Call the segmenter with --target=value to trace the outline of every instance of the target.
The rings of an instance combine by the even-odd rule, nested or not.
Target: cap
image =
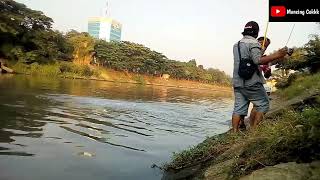
[[[254,21],[251,21],[249,22],[245,25],[244,30],[242,34],[246,35],[247,34],[258,34],[259,32],[259,27],[258,23]]]

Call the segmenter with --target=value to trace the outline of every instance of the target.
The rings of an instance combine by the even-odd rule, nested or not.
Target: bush
[[[293,82],[297,80],[296,79],[300,76],[299,75],[298,73],[296,73],[289,75],[289,77],[288,78],[284,78],[277,82],[279,83],[276,84],[276,88],[281,89],[283,89],[289,87],[291,85],[292,85]]]
[[[71,64],[72,65],[71,63],[61,62],[60,65],[60,71],[63,73],[67,72],[71,72],[72,70]]]
[[[16,73],[29,74],[30,68],[31,67],[26,64],[19,62],[18,62],[12,66],[13,69]]]
[[[58,64],[51,64],[53,65],[49,65],[39,66],[40,75],[43,75],[51,77],[55,77],[60,75],[61,73],[60,68]]]
[[[59,76],[61,73],[60,69],[59,64],[55,64],[39,65],[38,63],[34,63],[30,65],[30,69],[29,73],[33,75],[37,75],[53,77]]]
[[[89,77],[93,75],[94,73],[93,72],[88,65],[83,65],[85,66],[79,66],[79,74],[83,76]]]
[[[312,93],[316,91],[319,91],[320,87],[320,73],[317,74],[316,74],[305,76],[299,75],[296,79],[296,80],[292,82],[290,86],[280,90],[279,93],[281,96],[287,99],[291,99],[298,96],[305,94]]]
[[[95,74],[96,73],[92,70],[90,68],[88,65],[78,65],[71,63],[66,62],[62,62],[61,64],[60,62],[60,71],[63,73],[71,74],[70,73],[75,75],[89,77]]]
[[[141,75],[136,75],[134,78],[134,80],[138,83],[143,85],[146,84],[144,77]]]

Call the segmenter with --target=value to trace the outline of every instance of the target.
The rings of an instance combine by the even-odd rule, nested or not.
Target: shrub
[[[70,74],[74,74],[75,75],[89,77],[95,74],[95,72],[87,65],[78,65],[71,63],[64,62],[60,63],[60,71],[65,74],[67,74],[66,73],[70,75]]]
[[[144,77],[141,75],[136,75],[134,78],[135,81],[140,84],[144,85],[146,83]]]
[[[31,73],[29,72],[30,70],[30,66],[29,66],[24,63],[22,63],[18,61],[17,63],[12,66],[13,70],[17,73],[27,74]]]

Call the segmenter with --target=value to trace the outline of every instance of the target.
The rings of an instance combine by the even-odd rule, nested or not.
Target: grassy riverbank
[[[227,85],[217,84],[211,84],[203,83],[195,81],[172,79],[164,79],[160,77],[131,73],[120,71],[116,71],[111,69],[107,69],[94,66],[82,65],[77,65],[73,63],[69,62],[56,62],[51,64],[39,65],[38,63],[34,63],[30,65],[27,65],[22,63],[10,64],[14,71],[17,73],[35,76],[52,77],[61,78],[82,79],[97,80],[113,82],[124,83],[129,83],[145,85],[151,85],[173,87],[181,88],[198,89],[215,89],[225,91],[231,91],[231,87]]]
[[[195,177],[201,179],[238,179],[250,174],[256,170],[286,162],[303,162],[308,163],[313,161],[320,160],[320,100],[318,92],[320,87],[319,82],[320,74],[314,74],[316,75],[302,76],[296,79],[290,86],[285,89],[277,91],[277,94],[281,101],[277,102],[279,110],[275,113],[268,114],[266,120],[260,125],[256,131],[250,131],[238,134],[232,134],[228,133],[208,138],[203,143],[179,153],[174,153],[171,162],[164,167],[175,175],[190,166],[198,170],[189,174],[185,171],[186,176]],[[312,98],[309,94],[313,94]]]

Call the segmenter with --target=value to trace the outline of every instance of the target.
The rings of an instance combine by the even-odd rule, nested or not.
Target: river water
[[[127,179],[146,180],[161,179],[163,173],[158,169],[151,168],[152,164],[160,165],[170,160],[172,153],[177,152],[203,141],[206,137],[225,132],[229,129],[229,121],[232,109],[232,100],[230,92],[170,88],[157,86],[145,86],[122,83],[113,83],[98,81],[38,78],[18,75],[0,75],[0,179],[17,180],[48,180],[65,179],[86,180],[91,179],[100,180],[114,180]]]

